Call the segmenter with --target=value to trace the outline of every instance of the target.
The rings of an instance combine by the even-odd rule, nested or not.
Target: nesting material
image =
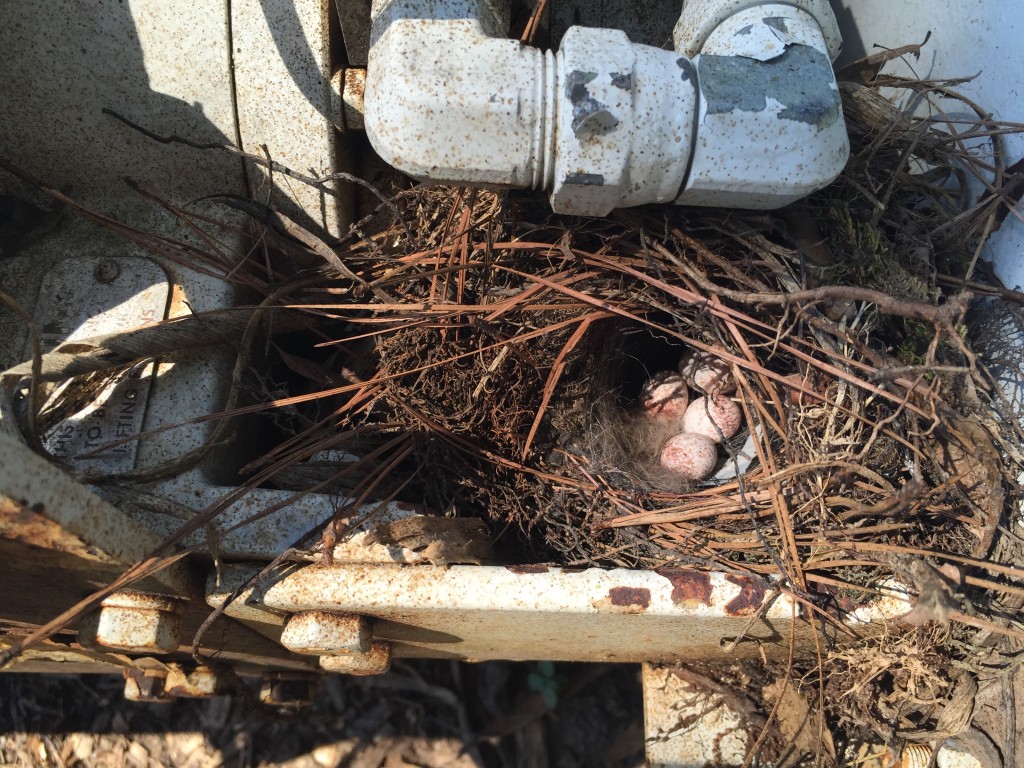
[[[884,633],[845,650],[822,643],[820,659],[794,662],[794,691],[814,685],[831,721],[872,730],[884,741],[915,738],[971,709],[959,701],[973,671],[1011,664],[998,655],[1024,639],[1018,626],[1024,547],[1013,533],[1024,428],[976,348],[968,314],[981,291],[1019,301],[1020,295],[979,284],[978,256],[1024,187],[1024,171],[1001,167],[1000,136],[1017,127],[997,124],[944,83],[863,77],[871,62],[839,85],[851,141],[851,161],[835,184],[783,211],[753,214],[668,207],[620,211],[604,221],[552,216],[546,202],[534,196],[419,186],[401,191],[336,243],[291,223],[283,230],[258,220],[269,257],[228,259],[222,253],[187,252],[197,266],[266,294],[275,311],[299,318],[304,332],[275,322],[265,378],[240,363],[236,390],[266,395],[266,410],[284,425],[278,445],[251,459],[243,478],[346,498],[399,500],[486,521],[519,561],[640,568],[686,565],[771,579],[822,625],[837,626],[873,595],[871,585],[897,575],[917,602]],[[291,471],[326,447],[359,458],[311,474]],[[323,535],[323,549],[360,523],[346,506]],[[24,421],[28,439],[61,414],[46,406]],[[756,459],[720,482],[704,480],[716,464],[739,466],[740,450]],[[671,376],[648,383],[641,372],[675,369],[684,355],[679,387]],[[966,109],[980,116],[971,124],[950,121]],[[969,132],[972,151],[951,131]],[[970,202],[971,187],[988,190]]]

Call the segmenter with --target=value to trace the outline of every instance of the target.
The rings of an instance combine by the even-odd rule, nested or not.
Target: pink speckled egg
[[[738,404],[727,398],[723,396],[714,398],[701,397],[690,403],[683,417],[682,425],[685,432],[703,435],[717,443],[730,438],[738,432],[742,421],[742,414]]]
[[[680,424],[689,402],[687,386],[682,376],[678,373],[666,371],[654,375],[646,384],[641,394],[640,403],[645,414],[659,422],[675,424]]]
[[[731,372],[731,365],[723,360],[710,354],[695,352],[683,356],[680,361],[678,367],[680,373],[688,384],[698,390],[710,394],[729,393],[735,390],[736,385]]]
[[[683,433],[675,436],[666,441],[661,451],[660,462],[664,468],[691,480],[702,480],[711,475],[718,460],[717,449],[713,441],[701,434]]]

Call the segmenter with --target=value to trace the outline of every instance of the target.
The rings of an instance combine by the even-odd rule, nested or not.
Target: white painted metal
[[[793,7],[762,3],[734,14],[736,0],[704,3],[723,18],[714,30],[741,16],[744,23],[728,33],[742,35],[748,22],[765,33],[729,47],[717,31],[699,30],[708,81],[719,84],[717,92],[703,86],[691,60],[677,53],[630,42],[622,32],[575,27],[566,32],[557,56],[493,36],[504,32],[508,19],[481,0],[377,0],[372,7],[373,31],[367,76],[365,126],[372,145],[384,160],[418,179],[450,183],[551,189],[551,207],[557,212],[604,216],[616,207],[673,200],[686,176],[693,137],[697,136],[696,168],[677,203],[776,208],[832,182],[846,161],[848,144],[828,52],[837,48],[834,18],[824,2],[805,3],[826,19],[827,34],[813,16]],[[751,49],[767,36],[775,43],[770,55]],[[712,72],[711,56],[728,57]]]
[[[745,717],[733,709],[723,697],[710,691],[699,689],[674,672],[672,668],[645,663],[642,668],[644,712],[645,750],[648,768],[699,768],[710,765],[726,768],[737,768],[744,764],[749,741]]]
[[[707,35],[694,63],[700,94],[700,106],[690,172],[676,203],[755,208],[770,208],[785,205],[828,185],[842,171],[849,154],[849,141],[842,113],[841,102],[822,29],[812,16],[790,5],[762,4],[733,14]]]
[[[159,546],[161,539],[146,527],[134,521],[29,449],[13,437],[0,430],[0,502],[7,496],[28,510],[37,510],[67,534],[81,542],[81,548],[99,563],[130,565],[144,558]],[[194,586],[189,579],[189,573],[184,564],[177,563],[157,572],[153,578],[178,594],[189,594]],[[9,538],[19,541],[19,531],[4,531]]]
[[[239,135],[242,148],[251,154],[264,155],[263,146],[271,158],[300,173],[322,177],[340,169],[331,116],[331,74],[329,23],[334,0],[231,0],[230,11]],[[275,173],[273,181],[277,202],[289,216],[305,216],[334,235],[346,231],[350,221],[346,196],[338,197]],[[271,180],[265,170],[253,167],[254,197],[264,199]],[[345,192],[345,186],[332,182],[330,189]]]
[[[370,650],[364,653],[356,653],[332,656],[323,656],[320,660],[320,666],[325,672],[364,676],[384,674],[390,669],[392,654],[391,644],[387,642],[373,641]]]
[[[128,591],[120,591],[103,600],[100,609],[85,616],[79,624],[78,641],[84,648],[120,650],[133,653],[152,654],[168,653],[177,650],[181,642],[181,621],[177,602],[169,597]]]
[[[373,619],[373,639],[392,641],[395,656],[421,656],[430,658],[595,661],[682,661],[742,658],[766,652],[773,656],[772,638],[788,638],[793,630],[803,637],[812,630],[798,620],[796,605],[786,596],[771,600],[759,582],[744,577],[678,570],[656,572],[589,568],[579,572],[547,567],[338,565],[303,567],[288,573],[268,576],[246,590],[226,613],[242,620],[262,624],[261,630],[272,636],[274,623],[280,626],[287,614],[308,611],[362,614]],[[219,584],[208,582],[207,601],[216,608],[257,573],[252,568],[227,567]],[[723,650],[723,641],[744,637],[733,651]]]
[[[325,611],[303,611],[293,614],[287,621],[281,636],[281,644],[295,653],[328,656],[351,654],[364,654],[370,651],[372,638],[372,631],[369,620],[357,614],[342,614]]]
[[[140,258],[111,258],[87,256],[60,262],[44,276],[33,318],[40,333],[41,350],[46,353],[66,342],[153,322],[164,318],[169,292],[167,276],[152,260]],[[145,360],[106,386],[95,399],[76,413],[52,426],[43,437],[44,447],[58,460],[79,469],[113,473],[133,469],[138,441],[123,442],[97,454],[83,457],[104,445],[138,434],[142,427],[154,364]],[[51,401],[60,396],[67,382],[50,396]],[[26,344],[24,359],[31,359],[31,344]]]
[[[676,50],[691,58],[697,56],[702,50],[709,36],[725,21],[739,12],[763,7],[766,3],[762,0],[684,0],[680,17],[672,32]],[[823,36],[830,59],[834,60],[839,56],[842,45],[842,36],[834,13],[827,0],[786,0],[785,5],[810,15]]]
[[[1020,56],[1020,42],[1024,37],[1024,8],[1018,0],[979,0],[969,3],[958,0],[905,0],[895,3],[890,0],[832,0],[845,41],[841,63],[880,50],[877,46],[893,48],[930,38],[920,58],[907,57],[890,65],[890,72],[924,78],[974,78],[956,87],[999,120],[1024,123],[1024,56]],[[994,263],[998,275],[1009,286],[1024,287],[1024,223],[1019,215],[1011,213],[999,230],[990,238],[985,256]],[[1005,163],[1010,164],[1024,157],[1024,135],[1017,134],[1004,137]],[[974,119],[974,115],[947,102],[952,117]]]

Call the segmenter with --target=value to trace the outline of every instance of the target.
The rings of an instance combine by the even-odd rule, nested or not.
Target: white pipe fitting
[[[508,28],[507,9],[483,0],[374,0],[365,99],[365,127],[372,146],[385,161],[419,180],[490,187],[542,188],[549,190],[555,212],[602,216],[617,207],[674,201],[687,204],[777,208],[830,183],[845,165],[849,147],[830,59],[838,50],[839,34],[826,0],[792,0],[790,5],[739,0],[690,0],[675,30],[677,48],[692,55],[631,43],[622,31],[573,27],[566,32],[557,55],[494,36]]]

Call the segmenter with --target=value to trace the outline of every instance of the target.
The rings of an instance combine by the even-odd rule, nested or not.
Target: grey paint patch
[[[613,73],[611,76],[611,83],[613,86],[627,91],[632,89],[632,73]]]
[[[564,183],[581,186],[604,186],[604,177],[602,174],[582,173],[571,173],[566,176]]]
[[[566,95],[573,107],[573,117],[571,126],[574,133],[579,134],[583,128],[591,132],[606,132],[614,129],[620,123],[610,112],[607,106],[596,99],[590,93],[586,85],[597,77],[597,73],[586,71],[575,70],[566,75],[565,86]]]
[[[767,17],[763,19],[764,24],[782,33],[788,33],[788,29],[785,17]]]
[[[681,74],[683,82],[689,82],[693,81],[693,65],[689,58],[683,57],[676,60],[677,65],[681,70]]]
[[[769,96],[786,107],[777,114],[778,118],[807,123],[822,131],[837,122],[841,114],[841,103],[838,91],[833,85],[834,77],[830,62],[826,54],[805,45],[790,45],[781,56],[765,62],[741,56],[701,55],[698,63],[701,92],[706,100],[708,113],[723,114],[736,110],[754,112],[765,111]]]

